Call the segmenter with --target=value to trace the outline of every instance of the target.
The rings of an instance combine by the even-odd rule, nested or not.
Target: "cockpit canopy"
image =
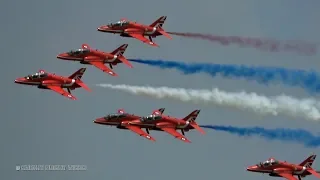
[[[48,74],[42,70],[40,70],[40,71],[34,74],[26,76],[25,79],[31,80],[34,79],[43,78],[48,76]]]
[[[279,164],[279,161],[278,161],[274,159],[269,159],[263,162],[260,162],[258,165],[258,166],[263,167],[265,167],[273,165]]]
[[[114,119],[122,118],[126,116],[125,114],[121,114],[118,113],[114,114],[110,114],[105,116],[106,121],[107,120]]]
[[[91,51],[88,49],[78,49],[76,50],[72,50],[68,52],[68,55],[71,56],[75,56],[85,54]]]
[[[143,117],[139,120],[144,121],[151,121],[160,120],[161,118],[161,116],[152,114],[153,115],[145,116],[147,117]]]
[[[125,26],[129,24],[129,21],[123,20],[121,20],[115,23],[111,23],[107,25],[110,27],[120,27]]]

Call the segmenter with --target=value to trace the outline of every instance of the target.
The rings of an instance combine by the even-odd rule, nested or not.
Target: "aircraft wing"
[[[176,138],[177,138],[185,142],[191,143],[191,141],[189,141],[186,137],[179,133],[173,128],[165,127],[161,127],[163,128],[159,128],[162,129],[164,131],[168,133]]]
[[[104,65],[104,63],[97,61],[89,61],[90,64],[96,67],[104,72],[106,72],[112,76],[117,76],[117,74],[111,70],[111,69]]]
[[[317,172],[312,169],[310,169],[306,170],[315,176],[319,178],[320,178],[320,176]]]
[[[46,87],[54,91],[55,92],[56,92],[72,100],[76,100],[76,97],[75,97],[71,94],[62,89],[60,86],[49,85]]]
[[[293,175],[289,173],[284,172],[282,173],[277,173],[278,175],[283,177],[289,180],[299,180],[293,176]]]
[[[132,36],[132,37],[137,39],[143,42],[144,43],[149,44],[149,45],[158,47],[158,45],[153,42],[149,40],[141,34],[137,33],[132,33],[128,32],[128,35]]]
[[[155,139],[149,135],[140,128],[138,126],[130,125],[128,125],[124,126],[133,132],[136,133],[140,136],[142,136],[149,140],[154,141],[155,141]]]

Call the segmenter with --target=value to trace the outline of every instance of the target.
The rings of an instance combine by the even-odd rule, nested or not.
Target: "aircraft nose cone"
[[[66,53],[60,53],[62,54],[58,54],[57,57],[57,58],[61,59],[66,56]]]
[[[103,31],[108,29],[108,26],[101,26],[96,29],[99,31]]]
[[[104,120],[104,118],[98,118],[94,120],[93,121],[93,122],[98,124],[103,122]]]
[[[14,82],[17,83],[22,83],[24,80],[24,78],[17,78],[17,80],[16,78]]]
[[[247,167],[247,169],[245,170],[249,171],[253,171],[258,168],[257,167],[255,164],[255,166],[251,166]]]

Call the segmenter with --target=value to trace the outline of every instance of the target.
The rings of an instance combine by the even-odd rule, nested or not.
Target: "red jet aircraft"
[[[202,133],[202,134],[206,134],[205,133],[199,126],[195,121],[200,111],[201,110],[195,110],[189,114],[189,115],[182,119],[180,119],[173,117],[163,115],[163,110],[161,113],[159,110],[155,110],[152,114],[146,117],[141,118],[138,120],[134,120],[129,122],[129,124],[134,125],[136,125],[147,129],[147,133],[149,134],[148,128],[150,130],[164,131],[177,138],[185,142],[191,143],[184,135],[184,131],[188,131],[191,129],[196,129]],[[179,133],[175,130],[181,130],[182,134]]]
[[[68,52],[59,54],[57,58],[65,60],[78,61],[82,64],[90,64],[98,68],[104,72],[106,72],[113,76],[117,76],[117,74],[111,70],[112,68],[113,69],[112,65],[116,65],[119,63],[123,63],[130,67],[130,68],[134,67],[131,64],[123,55],[125,51],[128,46],[128,44],[124,44],[122,45],[118,48],[111,52],[105,52],[95,49],[97,50],[90,48],[89,44],[82,44],[82,49],[72,50]],[[109,65],[111,69],[104,65],[106,63],[110,64]]]
[[[313,154],[299,164],[292,164],[285,161],[280,161],[273,158],[269,158],[269,159],[256,165],[250,166],[247,169],[247,171],[255,172],[260,173],[268,173],[270,177],[271,176],[276,177],[281,177],[285,178],[289,180],[297,180],[297,178],[293,176],[298,176],[299,180],[304,177],[309,175],[313,175],[319,178],[320,178],[319,171],[316,171],[311,167],[316,157],[317,156]]]
[[[141,127],[135,125],[131,125],[130,122],[134,120],[138,120],[142,117],[133,114],[129,114],[124,111],[124,109],[119,109],[117,114],[109,114],[103,117],[98,118],[93,121],[94,123],[99,124],[112,126],[116,126],[119,129],[131,130],[133,132],[148,139],[148,140],[155,141],[155,139],[142,130]],[[160,114],[161,113],[165,110],[165,108],[161,108],[158,110]]]
[[[116,34],[116,33],[123,37],[128,37],[135,38],[143,42],[152,46],[159,46],[153,42],[152,39],[162,35],[166,36],[168,39],[172,39],[172,38],[162,27],[166,19],[166,16],[162,16],[150,25],[146,25],[140,24],[136,22],[130,21],[124,18],[117,22],[113,24],[111,23],[107,25],[100,26],[100,27],[96,29],[101,32],[113,33]],[[145,36],[149,36],[149,40],[145,37]]]
[[[49,89],[62,95],[70,99],[75,100],[76,100],[76,96],[75,98],[71,93],[71,90],[74,90],[81,87],[87,90],[87,91],[91,91],[86,84],[84,84],[81,80],[82,77],[86,69],[87,68],[81,68],[70,76],[69,77],[65,77],[57,75],[53,73],[48,73],[43,70],[40,70],[36,73],[35,74],[24,77],[16,78],[15,83],[26,85],[34,85],[38,86],[39,89]],[[68,92],[67,92],[62,88],[67,88]]]

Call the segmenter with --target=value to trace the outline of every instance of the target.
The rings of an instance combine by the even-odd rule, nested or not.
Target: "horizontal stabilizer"
[[[78,79],[76,82],[77,84],[86,90],[90,92],[92,91],[87,85],[80,80]]]
[[[172,37],[160,27],[159,28],[158,32],[163,35],[167,37],[168,39],[172,39]]]
[[[205,131],[201,128],[200,127],[197,123],[193,122],[189,124],[195,129],[198,130],[201,134],[205,134]]]
[[[118,59],[123,63],[127,65],[128,67],[133,68],[132,64],[123,56],[118,57]]]
[[[320,174],[319,174],[315,171],[312,169],[308,169],[306,170],[315,176],[319,178],[320,178]]]

